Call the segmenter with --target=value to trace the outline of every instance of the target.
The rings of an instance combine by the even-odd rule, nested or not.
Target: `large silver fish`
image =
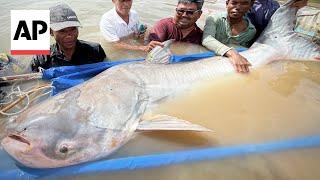
[[[185,130],[208,131],[208,129],[177,118],[164,115],[155,116],[148,119],[143,119],[144,114],[160,100],[174,95],[194,86],[198,83],[217,78],[228,73],[235,73],[234,68],[226,57],[213,57],[205,60],[176,64],[156,64],[144,62],[140,63],[132,63],[120,65],[107,70],[85,83],[75,87],[27,110],[14,120],[10,126],[13,127],[1,143],[5,150],[14,158],[26,166],[37,168],[49,168],[66,166],[103,158],[116,150],[129,140],[137,130]],[[291,1],[280,8],[275,14],[265,31],[255,44],[248,51],[241,53],[250,61],[253,69],[275,60],[284,59],[312,59],[320,56],[320,50],[319,46],[299,36],[293,32],[296,10],[289,7]]]

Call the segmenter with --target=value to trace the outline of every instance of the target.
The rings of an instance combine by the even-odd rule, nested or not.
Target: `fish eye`
[[[62,153],[67,153],[68,151],[68,147],[66,146],[62,146],[59,151]]]

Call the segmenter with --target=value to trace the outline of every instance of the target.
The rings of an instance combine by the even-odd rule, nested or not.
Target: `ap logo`
[[[46,55],[50,54],[50,10],[11,10],[11,55],[37,55],[41,54]]]

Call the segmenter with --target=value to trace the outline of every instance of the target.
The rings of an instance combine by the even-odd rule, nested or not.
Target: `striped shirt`
[[[243,17],[248,23],[246,30],[237,35],[232,35],[230,25],[227,19],[227,13],[220,13],[222,14],[212,15],[207,17],[204,29],[203,36],[202,44],[210,50],[214,51],[215,53],[219,55],[223,55],[232,48],[228,46],[238,46],[249,47],[250,45],[250,41],[254,38],[256,31],[255,27],[253,25],[247,17]]]
[[[131,10],[129,14],[129,23],[127,24],[117,13],[115,7],[107,12],[103,15],[100,21],[100,30],[105,39],[110,42],[115,42],[120,40],[120,38],[127,36],[131,34],[139,32],[138,31],[139,19],[138,15],[135,11]]]

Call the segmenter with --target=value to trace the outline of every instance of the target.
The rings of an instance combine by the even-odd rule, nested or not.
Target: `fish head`
[[[18,161],[27,167],[38,168],[50,168],[67,166],[96,159],[107,146],[101,143],[101,140],[111,133],[106,129],[98,128],[87,124],[83,124],[66,118],[60,115],[52,116],[45,116],[41,115],[31,120],[26,119],[25,121],[17,126],[14,131],[9,132],[7,136],[2,140],[1,144],[6,151]]]
[[[118,130],[104,128],[88,123],[88,119],[91,113],[86,109],[79,106],[75,100],[79,98],[79,91],[75,90],[55,97],[49,101],[44,102],[30,108],[24,112],[15,119],[11,121],[6,130],[6,135],[1,142],[2,147],[15,159],[25,166],[35,168],[51,168],[67,166],[84,162],[95,160],[105,156],[109,154],[121,146],[125,142],[128,133]],[[40,107],[43,111],[38,111]]]
[[[143,86],[135,83],[137,78],[132,77],[125,81],[120,81],[122,77],[118,76],[108,83],[101,83],[99,76],[90,84],[72,88],[63,93],[49,99],[28,109],[17,117],[11,124],[7,131],[8,133],[1,143],[4,149],[13,157],[25,166],[35,168],[51,168],[67,166],[98,159],[107,156],[128,141],[138,126],[140,117],[143,113],[148,102]],[[132,72],[121,71],[123,76],[131,76]],[[99,84],[108,84],[98,88]]]

